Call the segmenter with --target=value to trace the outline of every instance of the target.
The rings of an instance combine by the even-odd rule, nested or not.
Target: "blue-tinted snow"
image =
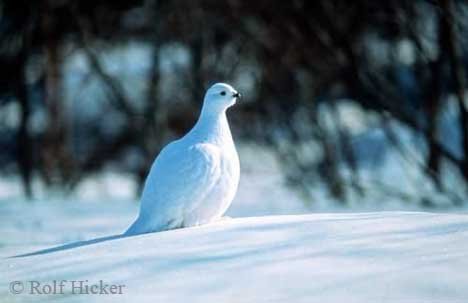
[[[8,292],[8,282],[36,280],[46,283],[55,280],[86,280],[97,283],[101,279],[109,283],[125,284],[123,295],[69,295],[46,297],[57,302],[289,302],[464,302],[468,296],[468,216],[462,215],[398,212],[329,214],[240,218],[199,227],[114,239],[29,257],[0,260],[0,295],[8,302],[43,302],[45,297],[28,295],[13,295]]]

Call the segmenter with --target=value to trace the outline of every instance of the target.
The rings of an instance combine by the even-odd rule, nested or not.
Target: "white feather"
[[[190,132],[182,138],[167,145],[160,153],[154,162],[145,183],[142,196],[139,216],[124,234],[129,235],[165,230],[202,224],[218,219],[223,215],[231,203],[237,190],[239,179],[239,161],[225,113],[227,108],[233,105],[236,100],[236,91],[230,86],[226,84],[216,84],[207,91],[199,120]]]

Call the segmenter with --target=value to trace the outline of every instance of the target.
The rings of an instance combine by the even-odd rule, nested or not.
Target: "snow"
[[[19,258],[1,259],[0,264],[0,296],[10,302],[33,300],[40,301],[53,298],[55,302],[104,302],[108,301],[129,302],[238,302],[465,302],[468,295],[468,216],[460,214],[437,214],[417,212],[372,212],[374,213],[321,214],[237,218],[199,227],[77,244],[54,252]],[[125,285],[122,295],[11,295],[7,286],[11,281],[25,281],[36,280],[44,283],[63,280],[87,280],[91,283],[107,282]],[[24,249],[17,249],[16,253],[25,253]]]
[[[37,177],[32,182],[37,201],[24,201],[19,176],[0,175],[0,302],[46,301],[89,302],[285,302],[465,302],[468,297],[468,220],[467,203],[461,208],[451,208],[452,201],[436,191],[421,169],[428,148],[419,135],[392,119],[387,125],[400,141],[402,152],[389,142],[378,116],[366,111],[351,100],[340,100],[335,108],[319,107],[319,115],[332,135],[337,125],[350,133],[359,168],[359,176],[366,190],[366,196],[350,194],[349,201],[337,201],[328,194],[323,183],[316,179],[310,182],[312,196],[305,200],[285,184],[283,167],[272,151],[253,142],[238,142],[242,174],[237,195],[227,214],[237,218],[205,226],[124,238],[107,236],[123,233],[138,213],[135,178],[119,166],[111,166],[109,170],[89,177],[78,185],[71,197],[49,192]],[[106,89],[98,79],[89,78],[89,65],[83,53],[78,51],[71,54],[65,68],[65,87],[68,110],[77,112],[76,128],[90,120],[100,119],[108,104],[101,100]],[[150,45],[130,43],[107,50],[101,59],[106,72],[119,78],[124,89],[137,109],[147,88],[144,79],[148,73],[151,51]],[[12,295],[7,285],[14,280],[50,282],[63,279],[124,284],[123,295]],[[162,102],[187,99],[187,88],[172,90],[180,81],[173,77],[189,67],[190,61],[183,45],[173,44],[161,50],[162,62],[160,69]],[[440,142],[456,156],[461,153],[457,103],[453,96],[449,96],[440,120]],[[468,191],[457,170],[443,162],[442,172],[446,188],[465,202]],[[253,101],[256,70],[240,65],[242,74],[237,81]],[[0,116],[7,126],[16,126],[18,109],[13,102]],[[424,213],[423,197],[439,206],[430,210],[462,211],[467,214]],[[402,39],[396,53],[402,63],[411,61],[411,50]],[[31,131],[40,131],[45,125],[42,111],[33,111]],[[105,129],[113,133],[122,125],[118,117],[108,112]],[[58,246],[72,243],[49,253],[19,258],[6,257]],[[308,155],[312,163],[320,159],[320,149],[310,148]],[[371,56],[386,56],[379,40]],[[345,176],[348,168],[339,166]]]

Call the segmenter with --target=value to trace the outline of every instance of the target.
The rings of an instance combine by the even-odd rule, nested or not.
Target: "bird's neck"
[[[197,122],[190,133],[199,140],[217,144],[229,144],[233,142],[232,137],[226,115],[226,110],[218,110],[208,109],[204,106],[202,109],[200,116]]]

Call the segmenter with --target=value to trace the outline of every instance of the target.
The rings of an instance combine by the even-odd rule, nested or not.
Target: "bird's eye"
[[[223,90],[220,94],[220,95],[225,96],[226,94],[225,90],[224,92]]]

